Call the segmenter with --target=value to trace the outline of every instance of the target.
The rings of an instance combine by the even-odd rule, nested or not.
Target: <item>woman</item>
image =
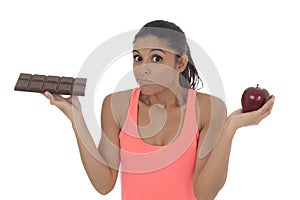
[[[66,98],[45,92],[45,96],[70,119],[76,136],[83,164],[90,179],[96,190],[102,194],[107,194],[114,188],[118,175],[120,163],[121,168],[122,199],[138,200],[157,199],[187,200],[198,199],[205,200],[214,199],[225,183],[227,175],[229,158],[232,141],[237,129],[241,127],[258,124],[264,118],[270,114],[275,98],[274,96],[259,110],[243,114],[240,109],[227,116],[225,103],[213,96],[195,91],[200,80],[193,62],[184,32],[175,24],[161,20],[156,20],[148,23],[139,31],[135,37],[133,45],[133,67],[135,77],[140,87],[111,94],[106,97],[103,102],[101,116],[102,134],[98,150],[94,143],[84,121],[79,102],[76,98]]]

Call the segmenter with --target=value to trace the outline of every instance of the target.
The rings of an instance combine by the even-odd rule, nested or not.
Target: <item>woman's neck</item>
[[[188,89],[184,88],[179,86],[178,88],[171,90],[169,88],[165,88],[158,92],[154,94],[150,95],[141,94],[140,99],[142,102],[150,106],[157,104],[163,106],[164,108],[177,106],[181,106],[185,104],[187,100],[188,93]]]

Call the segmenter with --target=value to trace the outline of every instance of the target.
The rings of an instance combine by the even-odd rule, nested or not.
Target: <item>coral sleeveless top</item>
[[[175,141],[165,146],[156,146],[146,143],[140,136],[138,132],[137,122],[138,106],[140,92],[140,88],[135,88],[132,93],[130,100],[127,116],[124,124],[119,136],[120,141],[121,173],[122,200],[196,200],[193,188],[193,180],[196,157],[198,138],[198,129],[196,119],[195,102],[196,91],[190,89],[188,93],[188,97],[183,125],[178,136]]]

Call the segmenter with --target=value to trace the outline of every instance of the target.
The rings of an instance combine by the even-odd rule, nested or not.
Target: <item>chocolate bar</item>
[[[25,73],[20,73],[19,77],[15,86],[14,90],[19,91],[33,92],[44,93],[45,91],[49,91],[50,93],[57,94],[69,95],[80,96],[84,96],[85,94],[85,90],[87,78],[60,77],[58,76],[50,76],[35,74],[34,75]]]

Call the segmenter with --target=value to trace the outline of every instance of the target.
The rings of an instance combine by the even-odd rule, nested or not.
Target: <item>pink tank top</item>
[[[196,122],[195,101],[196,91],[190,89],[188,93],[188,97],[184,120],[181,132],[175,141],[165,146],[156,146],[146,143],[139,135],[137,125],[138,101],[139,103],[140,88],[137,88],[132,91],[127,117],[119,136],[120,141],[121,173],[122,196],[122,200],[197,200],[194,195],[193,184],[194,169],[196,158],[198,135],[198,127]]]

